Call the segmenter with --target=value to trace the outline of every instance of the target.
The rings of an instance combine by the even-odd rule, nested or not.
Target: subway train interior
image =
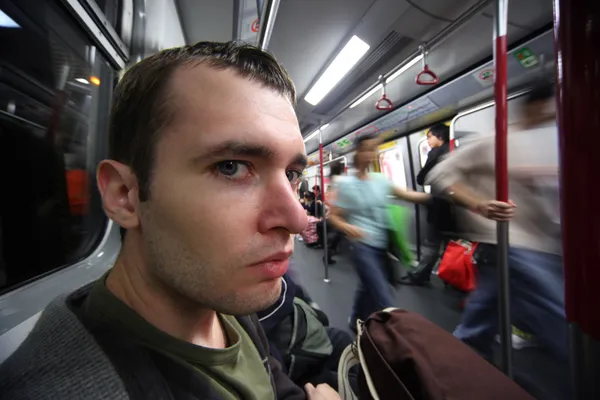
[[[113,265],[121,245],[120,228],[105,216],[95,178],[99,162],[108,157],[108,125],[113,90],[127,68],[159,50],[204,41],[234,41],[257,44],[274,55],[288,71],[297,91],[296,112],[309,163],[303,175],[310,188],[318,184],[326,196],[332,183],[331,166],[342,163],[346,175],[355,174],[354,157],[359,138],[367,135],[380,139],[376,158],[368,170],[381,173],[397,187],[429,193],[433,188],[419,185],[416,178],[428,159],[428,129],[440,123],[449,127],[450,157],[472,143],[496,133],[494,38],[497,1],[481,0],[0,0],[0,153],[2,193],[0,203],[0,363],[16,351],[50,300],[100,278]],[[591,399],[600,392],[597,379],[599,347],[598,319],[584,325],[585,313],[567,314],[572,342],[570,363],[555,360],[526,332],[515,332],[512,353],[513,379],[538,399]],[[509,2],[506,22],[508,127],[516,126],[522,117],[525,99],[536,81],[557,82],[557,49],[558,0],[516,0]],[[333,252],[327,245],[314,247],[297,234],[291,264],[297,279],[328,316],[331,324],[347,331],[354,291],[359,283],[352,261],[352,242],[344,238],[333,255],[335,263],[324,262]],[[428,285],[395,285],[396,306],[419,314],[451,333],[460,322],[466,294],[442,282],[434,272]],[[407,211],[406,230],[413,263],[397,267],[406,272],[415,266],[425,251],[427,216],[424,206],[391,199]],[[531,168],[560,164],[559,128],[555,122],[521,150],[531,159]],[[559,178],[545,182],[548,203],[560,226]],[[577,285],[566,285],[567,304],[584,304],[597,308],[598,297],[573,302]],[[594,76],[598,77],[598,47],[588,49],[596,61]],[[596,38],[600,14],[589,1],[589,9],[594,7]]]

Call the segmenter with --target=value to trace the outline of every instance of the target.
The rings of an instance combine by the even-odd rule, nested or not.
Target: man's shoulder
[[[379,186],[382,186],[387,187],[391,185],[391,181],[384,174],[380,172],[372,172],[368,174],[369,179],[374,182]]]
[[[27,398],[127,398],[126,391],[110,361],[67,305],[68,296],[61,296],[50,303],[42,313],[38,321],[28,336],[18,349],[0,366],[0,391],[6,399]]]
[[[354,181],[355,179],[355,177],[350,175],[346,175],[344,176],[338,176],[336,179],[336,184],[338,185],[342,185],[350,183]]]

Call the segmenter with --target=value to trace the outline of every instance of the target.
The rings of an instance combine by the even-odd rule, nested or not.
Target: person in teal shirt
[[[385,263],[387,263],[388,227],[387,205],[389,196],[393,195],[403,200],[415,203],[425,203],[429,198],[428,194],[396,187],[380,173],[367,173],[369,165],[374,162],[380,140],[370,136],[362,136],[358,140],[355,158],[355,167],[358,172],[355,176],[339,177],[337,197],[332,207],[330,219],[333,225],[353,241],[352,259],[360,281],[355,297],[352,311],[349,322],[351,329],[355,329],[357,319],[365,320],[373,312],[393,306],[393,296],[385,271]]]

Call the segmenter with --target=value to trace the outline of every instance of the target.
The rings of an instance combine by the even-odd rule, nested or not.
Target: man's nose
[[[302,232],[306,228],[308,221],[306,212],[302,206],[285,174],[280,177],[275,178],[266,188],[265,200],[262,205],[261,216],[259,222],[259,232],[265,233],[272,229],[281,228],[285,229],[293,234]]]

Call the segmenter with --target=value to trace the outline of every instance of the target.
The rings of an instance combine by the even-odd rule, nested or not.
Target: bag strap
[[[355,356],[355,343],[348,345],[341,355],[338,367],[338,392],[342,400],[358,400],[358,399],[351,386],[349,378],[350,369],[360,364],[360,360]]]
[[[403,390],[408,399],[415,400],[414,396],[409,391],[387,362],[377,347],[366,329],[364,329],[365,325],[371,318],[368,318],[364,323],[357,319],[357,337],[356,342],[348,346],[344,351],[341,356],[338,369],[338,391],[342,400],[358,400],[357,396],[352,389],[349,380],[349,370],[356,365],[360,364],[363,373],[371,396],[375,400],[380,400],[379,396],[364,356],[361,345],[361,340],[363,336],[369,341],[377,353],[378,357],[394,378],[396,378],[396,382]],[[393,307],[382,310],[388,313],[398,309]]]
[[[349,345],[344,351],[341,356],[338,368],[338,391],[342,400],[358,400],[357,396],[354,392],[350,384],[349,377],[349,371],[354,366],[360,364],[362,370],[370,393],[373,400],[379,400],[379,396],[374,384],[369,370],[363,355],[360,343],[364,332],[364,325],[362,321],[357,320],[357,338],[355,343]]]

